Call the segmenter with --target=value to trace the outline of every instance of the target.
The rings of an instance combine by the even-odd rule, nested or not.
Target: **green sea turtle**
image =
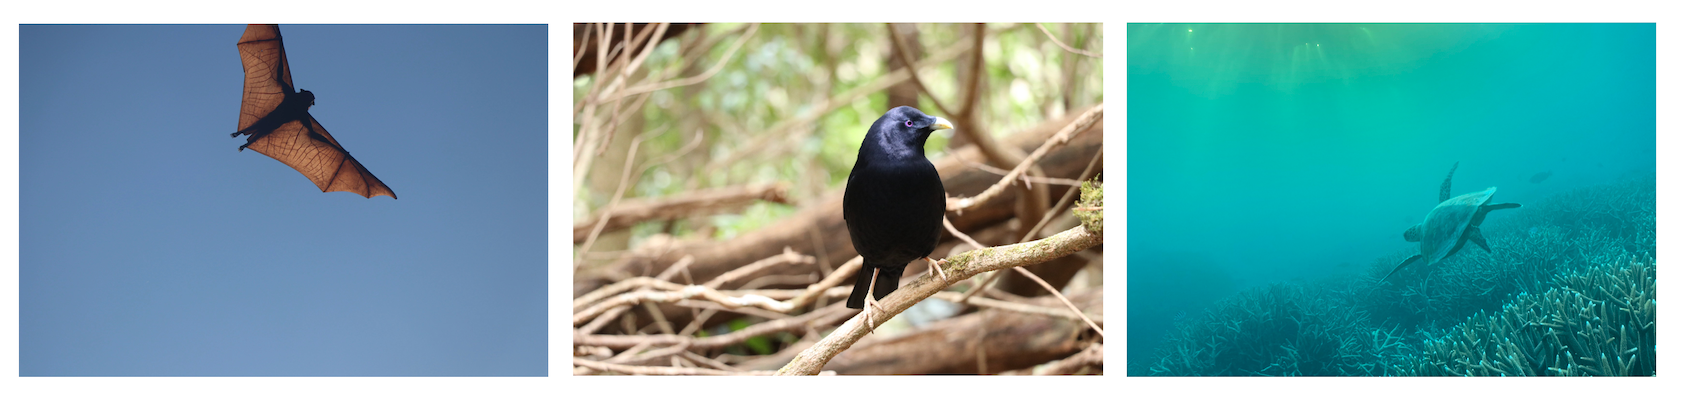
[[[1406,241],[1420,243],[1420,253],[1411,256],[1400,263],[1379,282],[1380,284],[1397,271],[1413,262],[1423,259],[1426,266],[1436,264],[1455,254],[1469,240],[1486,251],[1491,252],[1479,228],[1487,213],[1492,210],[1516,208],[1521,205],[1514,203],[1488,204],[1497,188],[1492,187],[1476,192],[1449,198],[1453,173],[1458,168],[1456,162],[1441,186],[1439,196],[1440,203],[1429,212],[1422,223],[1413,226],[1405,231],[1403,236]]]

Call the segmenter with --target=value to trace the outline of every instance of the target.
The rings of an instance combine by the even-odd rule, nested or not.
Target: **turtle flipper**
[[[1479,207],[1471,220],[1470,224],[1474,226],[1482,223],[1488,212],[1493,210],[1517,208],[1521,206],[1516,203],[1502,203],[1500,204],[1488,204]]]
[[[1456,162],[1450,169],[1449,173],[1440,187],[1439,202],[1445,202],[1450,198],[1451,184],[1452,177],[1457,168],[1458,162]]]
[[[1419,224],[1416,224],[1408,229],[1403,233],[1404,240],[1410,242],[1419,242],[1422,238],[1422,229],[1423,223]]]
[[[1482,248],[1487,252],[1492,253],[1492,251],[1489,247],[1486,241],[1480,232],[1480,228],[1476,226],[1470,226],[1466,232],[1466,238],[1478,246]]]
[[[1391,276],[1395,273],[1402,268],[1419,259],[1422,258],[1422,254],[1416,254],[1406,259],[1399,264],[1381,279],[1377,284],[1382,284],[1387,278]]]

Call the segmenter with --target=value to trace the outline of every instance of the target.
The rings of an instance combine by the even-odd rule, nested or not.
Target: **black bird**
[[[933,131],[953,128],[947,120],[926,115],[913,107],[902,106],[890,110],[872,124],[863,141],[856,162],[849,175],[843,203],[843,215],[854,247],[863,258],[863,265],[856,277],[854,288],[847,302],[847,308],[863,309],[874,279],[874,297],[879,300],[895,290],[907,264],[919,258],[927,259],[939,240],[946,198],[941,179],[934,165],[924,155],[924,143]]]

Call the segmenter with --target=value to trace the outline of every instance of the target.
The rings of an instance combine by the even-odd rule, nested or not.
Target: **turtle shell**
[[[1467,237],[1466,234],[1480,208],[1489,201],[1496,190],[1495,186],[1485,190],[1461,195],[1442,202],[1430,211],[1423,222],[1420,250],[1426,265],[1437,263],[1452,254],[1455,248],[1460,246]]]

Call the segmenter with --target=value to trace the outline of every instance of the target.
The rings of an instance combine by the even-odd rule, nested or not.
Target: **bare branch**
[[[1092,327],[1100,336],[1104,336],[1103,329],[1090,319],[1083,314],[1078,307],[1071,302],[1056,289],[1042,279],[1023,268],[1016,267],[1012,269],[1036,282],[1059,300],[1082,320]]]
[[[705,81],[717,73],[732,60],[738,49],[757,32],[759,24],[755,23],[750,25],[747,31],[733,44],[713,67],[698,75],[678,80],[655,83],[650,83],[630,88],[602,102],[611,102],[621,100],[629,96],[695,84]]]
[[[1097,122],[1101,120],[1103,115],[1103,104],[1098,104],[1060,131],[1051,139],[1037,149],[1025,160],[1018,165],[998,183],[972,198],[947,198],[947,210],[960,213],[965,209],[977,206],[991,199],[1001,193],[1005,187],[1010,185],[1035,162],[1051,149],[1065,143],[1075,135],[1088,129]]]
[[[885,26],[893,42],[891,46],[895,57],[899,60],[900,64],[907,65],[913,64],[908,55],[907,48],[907,43],[902,35],[889,24]],[[909,70],[909,78],[929,99],[942,114],[954,115],[928,88],[921,80],[917,71],[914,68]]]
[[[1035,25],[1054,43],[1068,52],[1095,58],[1102,58],[1102,54],[1099,54],[1073,48],[1065,44],[1056,38],[1048,29],[1044,27],[1042,23],[1036,23]]]
[[[1002,375],[1042,375],[1065,374],[1074,374],[1079,370],[1086,367],[1096,367],[1101,373],[1103,362],[1103,343],[1094,343],[1076,354],[1061,360],[1055,361],[1033,369],[1007,372]]]
[[[720,288],[725,284],[740,278],[748,277],[756,274],[765,269],[775,266],[791,263],[815,264],[815,257],[801,255],[784,246],[783,254],[770,257],[736,269],[726,273],[705,284],[708,288]]]
[[[904,286],[878,303],[881,311],[870,314],[878,323],[892,317],[956,282],[976,275],[982,272],[1041,263],[1101,244],[1102,236],[1083,227],[1076,227],[1045,239],[1027,243],[968,251],[946,260],[945,271],[951,278],[944,280],[929,273]],[[778,375],[814,375],[834,356],[849,347],[872,330],[865,324],[864,316],[858,315],[844,323],[836,330],[813,347],[804,351],[790,363],[778,371]]]
[[[1080,180],[1063,178],[1045,177],[1041,177],[1029,175],[1022,175],[1018,177],[1025,182],[1034,183],[1032,182],[1047,184],[1067,186],[1080,186]],[[1001,176],[1008,175],[1009,171],[983,163],[975,162],[966,158],[961,159],[967,165],[979,170]]]
[[[621,230],[646,221],[702,216],[733,211],[760,201],[788,204],[787,183],[776,183],[727,187],[701,190],[682,195],[654,198],[627,199],[616,205],[610,205],[574,225],[574,244],[585,242],[604,218],[606,222],[599,233]]]
[[[809,326],[825,326],[843,320],[852,315],[852,310],[844,307],[844,301],[795,317],[764,322],[725,334],[698,338],[685,336],[671,335],[575,335],[573,344],[579,346],[602,346],[612,348],[625,348],[648,342],[655,346],[663,346],[690,343],[692,349],[706,349],[719,348],[745,342],[748,338],[780,332],[799,330]]]
[[[578,358],[573,358],[574,365],[601,371],[637,375],[712,375],[716,376],[739,375],[752,375],[761,376],[774,375],[773,371],[752,371],[736,372],[702,368],[690,368],[661,366],[657,367],[613,364]]]

